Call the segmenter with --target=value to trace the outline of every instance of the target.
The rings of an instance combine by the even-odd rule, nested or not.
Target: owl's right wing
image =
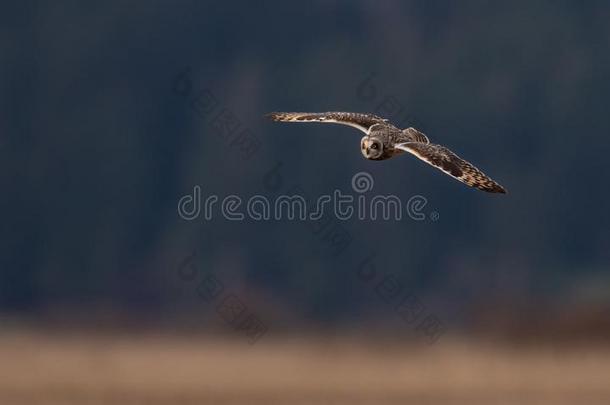
[[[273,121],[290,122],[307,122],[330,123],[346,125],[356,128],[367,134],[371,126],[378,124],[382,124],[389,125],[386,120],[374,115],[369,114],[346,112],[324,112],[320,113],[300,112],[274,112],[266,115]]]
[[[395,145],[395,148],[403,150],[412,154],[429,164],[437,168],[456,179],[470,186],[486,192],[497,193],[506,193],[505,189],[470,163],[460,157],[444,146],[417,142],[408,142]]]

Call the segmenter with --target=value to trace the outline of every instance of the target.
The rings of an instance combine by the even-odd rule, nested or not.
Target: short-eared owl
[[[458,180],[470,186],[487,192],[498,193],[506,193],[505,189],[474,166],[461,158],[444,146],[430,143],[428,137],[412,127],[402,130],[391,124],[386,120],[371,114],[344,112],[329,112],[317,113],[295,112],[275,112],[267,115],[273,121],[333,123],[351,126],[360,130],[366,134],[361,141],[361,151],[365,158],[372,160],[384,160],[406,152],[410,153]]]

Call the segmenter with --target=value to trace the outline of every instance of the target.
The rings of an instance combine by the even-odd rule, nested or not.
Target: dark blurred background
[[[437,346],[452,336],[533,339],[537,341],[573,339],[606,343],[610,337],[609,137],[608,96],[610,92],[610,5],[606,2],[446,2],[440,1],[156,2],[4,2],[0,14],[0,155],[1,209],[0,310],[4,325],[170,330],[233,333],[234,327],[219,307],[231,295],[264,326],[264,338],[298,331],[415,337],[427,320],[435,322]],[[425,213],[439,213],[435,221],[333,221],[321,231],[316,224],[285,220],[232,222],[219,217],[186,221],[177,215],[178,200],[199,185],[204,195],[274,196],[297,188],[313,197],[339,189],[350,192],[352,175],[365,170],[375,178],[375,193],[426,197]],[[408,156],[379,163],[363,159],[359,151],[360,133],[343,126],[275,124],[262,117],[269,111],[330,111],[374,112],[404,127],[412,125],[474,163],[510,190],[508,195],[489,195],[466,187]],[[397,308],[406,296],[410,303],[408,320]],[[374,269],[374,280],[362,278],[363,265]]]

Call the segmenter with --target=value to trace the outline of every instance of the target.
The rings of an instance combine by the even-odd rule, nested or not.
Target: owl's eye
[[[371,149],[378,149],[378,145],[377,143],[373,143],[371,146]]]

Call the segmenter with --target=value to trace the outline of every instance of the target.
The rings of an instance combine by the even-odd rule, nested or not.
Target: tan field
[[[432,346],[371,340],[365,342],[338,336],[331,339],[311,338],[266,338],[251,346],[241,340],[201,337],[177,337],[142,335],[93,337],[81,334],[21,333],[0,334],[0,404],[406,404],[610,404],[610,350],[604,348],[544,347],[515,348],[443,340]]]

